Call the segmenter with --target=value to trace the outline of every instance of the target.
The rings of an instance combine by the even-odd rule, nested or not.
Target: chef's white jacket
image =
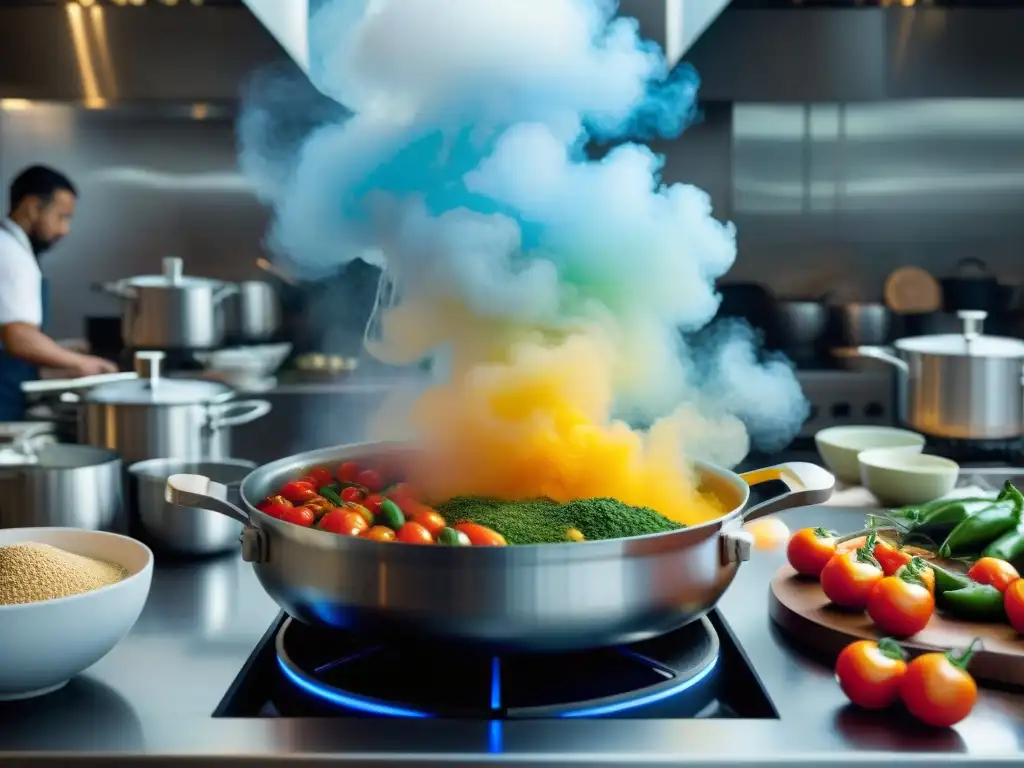
[[[6,219],[0,227],[0,327],[12,323],[25,323],[41,327],[43,320],[43,311],[41,291],[42,276],[28,238],[24,231],[10,219]]]

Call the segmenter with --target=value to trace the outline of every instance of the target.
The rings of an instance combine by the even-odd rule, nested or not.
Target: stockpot
[[[111,529],[119,523],[122,509],[122,463],[115,452],[89,446],[58,444],[54,442],[43,444],[40,438],[52,435],[53,425],[45,424],[25,431],[0,457],[0,528],[41,527],[68,527],[93,530]]]
[[[217,554],[237,549],[242,528],[239,522],[208,510],[173,505],[164,500],[167,477],[181,473],[200,474],[228,488],[228,500],[238,503],[240,481],[258,466],[252,462],[235,459],[225,459],[217,461],[198,461],[170,458],[159,458],[136,463],[128,467],[130,508],[137,514],[142,527],[157,545],[175,554],[201,556]]]
[[[227,500],[227,488],[199,475],[176,475],[168,478],[166,498],[172,503],[217,511],[242,523],[242,552],[268,594],[291,616],[303,622],[332,628],[395,632],[528,651],[570,650],[630,643],[667,633],[695,620],[711,610],[732,581],[741,562],[750,558],[753,540],[742,523],[790,507],[825,502],[831,495],[835,479],[819,466],[803,463],[785,464],[741,475],[704,463],[695,463],[703,488],[722,498],[730,512],[709,522],[672,532],[624,539],[500,547],[450,547],[381,543],[297,526],[266,515],[254,506],[284,483],[315,467],[355,461],[399,474],[417,449],[407,445],[379,443],[321,449],[273,462],[247,476],[241,484],[241,508]],[[781,479],[789,490],[781,496],[747,509],[750,485]]]
[[[122,299],[121,335],[124,345],[130,349],[209,349],[221,345],[225,335],[225,320],[223,302],[238,291],[236,284],[215,280],[183,275],[183,261],[175,256],[163,259],[163,274],[131,277],[101,286],[103,290]]]
[[[230,429],[262,417],[271,410],[271,404],[264,400],[235,400],[235,391],[223,383],[194,379],[171,379],[160,376],[160,364],[164,356],[163,352],[137,352],[135,358],[141,376],[118,376],[111,382],[97,376],[103,382],[89,387],[76,386],[77,382],[46,381],[25,383],[22,387],[27,393],[65,388],[63,399],[78,402],[78,442],[117,451],[126,465],[153,458],[221,459],[231,456]]]
[[[974,440],[1012,439],[1024,436],[1024,340],[982,335],[981,330],[988,313],[978,310],[964,310],[957,313],[963,325],[963,332],[956,334],[930,335],[900,339],[894,343],[894,349],[863,345],[854,350],[857,355],[885,361],[897,369],[898,385],[898,418],[908,428],[934,437]]]
[[[225,304],[226,326],[225,338],[240,343],[258,343],[271,341],[277,336],[282,324],[282,312],[280,299],[274,288],[267,281],[252,280],[238,283],[237,290],[227,298]]]

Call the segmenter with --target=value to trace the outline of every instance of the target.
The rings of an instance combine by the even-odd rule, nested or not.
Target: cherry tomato
[[[935,602],[933,595],[921,580],[909,570],[903,570],[901,574],[882,578],[873,588],[868,598],[867,613],[881,633],[899,638],[909,637],[924,629],[934,614]]]
[[[501,534],[488,527],[474,523],[465,522],[453,526],[454,529],[463,533],[468,537],[472,545],[477,546],[506,546],[507,542]]]
[[[280,490],[280,494],[294,504],[302,504],[311,498],[318,495],[311,483],[299,480],[286,483]]]
[[[306,472],[306,477],[310,479],[316,489],[332,484],[331,483],[335,480],[329,470],[323,467],[316,467]]]
[[[388,489],[385,493],[386,497],[396,502],[401,507],[403,502],[415,502],[420,496],[409,483],[403,482],[395,485]]]
[[[817,577],[828,561],[836,552],[835,534],[823,528],[803,528],[792,535],[787,546],[787,558],[790,564],[797,572],[805,575]]]
[[[447,525],[445,520],[439,513],[432,509],[425,507],[415,513],[413,520],[421,525],[429,531],[432,537],[436,537]]]
[[[316,495],[306,501],[303,506],[309,507],[314,510],[318,517],[335,507],[334,504],[322,496]]]
[[[387,542],[394,541],[396,537],[395,532],[386,526],[374,526],[366,531],[361,537],[364,538],[382,542]]]
[[[916,575],[933,596],[935,592],[935,573],[933,569],[925,564],[923,560],[918,556],[914,556],[909,564],[904,566],[897,571],[895,575],[900,576],[906,575],[908,571],[913,571],[913,575]]]
[[[367,523],[372,526],[374,519],[374,514],[371,512],[364,506],[355,503],[347,504],[347,510],[357,513],[366,520]]]
[[[317,528],[324,531],[341,535],[346,533],[343,526],[344,520],[347,510],[339,507],[331,510],[322,516],[316,525]]]
[[[846,553],[854,551],[863,547],[867,540],[867,536],[862,536],[837,543],[837,553]]]
[[[875,535],[870,534],[863,547],[851,552],[834,555],[823,568],[820,577],[822,589],[831,602],[840,607],[857,610],[865,610],[872,589],[885,576],[871,553],[874,549]]]
[[[1008,562],[992,557],[982,557],[973,564],[967,574],[970,579],[981,584],[988,584],[1005,593],[1009,585],[1021,578],[1018,571]]]
[[[373,493],[365,497],[362,503],[369,511],[375,515],[379,510],[380,504],[385,500],[383,496],[377,493]]]
[[[865,709],[880,709],[892,705],[899,698],[901,684],[907,669],[903,651],[895,641],[886,638],[876,642],[868,640],[855,641],[843,649],[836,662],[835,675],[840,688],[851,702]]]
[[[340,465],[337,471],[336,476],[339,481],[345,483],[352,483],[356,482],[356,478],[360,471],[360,467],[354,462],[345,462]]]
[[[358,473],[355,480],[356,483],[365,487],[372,493],[378,493],[383,489],[384,484],[378,472],[371,469],[367,469]]]
[[[910,563],[912,556],[903,550],[894,546],[888,542],[879,540],[876,544],[872,554],[879,563],[886,577],[895,575],[898,570]]]
[[[1024,635],[1024,579],[1019,579],[1008,586],[1004,595],[1004,605],[1008,620],[1012,627],[1019,634]]]
[[[304,506],[285,508],[279,518],[283,521],[304,527],[309,527],[314,523],[316,516],[313,510]]]
[[[407,522],[398,529],[396,536],[397,540],[401,542],[413,544],[434,544],[433,539],[429,531],[417,522]]]
[[[294,504],[281,495],[279,494],[277,495],[270,496],[264,501],[267,503],[272,505],[283,506],[287,507],[290,506],[294,506]]]
[[[277,519],[282,519],[287,511],[294,508],[289,502],[287,505],[274,504],[270,504],[263,502],[256,507],[266,514]]]
[[[937,652],[923,654],[909,663],[900,688],[900,697],[910,713],[923,723],[936,727],[949,727],[961,721],[971,713],[977,698],[977,685],[967,669],[976,641],[968,649],[958,654],[952,651],[945,653]]]
[[[363,492],[358,486],[347,486],[340,492],[340,497],[343,501],[353,503],[358,503],[362,501],[363,497]]]

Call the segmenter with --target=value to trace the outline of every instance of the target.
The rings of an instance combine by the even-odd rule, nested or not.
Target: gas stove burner
[[[715,672],[719,654],[719,637],[706,617],[668,635],[628,646],[573,653],[489,655],[473,649],[437,645],[378,644],[344,633],[325,631],[288,618],[278,632],[275,643],[277,662],[286,683],[277,698],[280,709],[303,714],[336,715],[340,714],[414,718],[478,718],[482,719],[581,718],[628,716],[630,712],[647,711],[670,699],[674,710],[686,709],[696,716],[712,704],[718,691]]]

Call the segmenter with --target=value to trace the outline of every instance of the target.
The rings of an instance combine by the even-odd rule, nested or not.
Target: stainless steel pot
[[[239,487],[242,480],[256,468],[256,463],[240,460],[195,462],[182,459],[164,458],[144,461],[129,466],[130,486],[130,508],[137,513],[143,528],[157,543],[174,552],[189,555],[210,555],[224,552],[237,548],[242,527],[238,521],[204,509],[169,504],[164,498],[167,479],[175,474],[195,474],[205,476],[227,488],[228,499],[234,503],[240,503]]]
[[[225,305],[226,321],[226,338],[243,343],[258,343],[273,340],[280,329],[282,320],[282,311],[279,297],[273,287],[265,281],[246,281],[239,284],[237,292],[227,298]]]
[[[980,333],[987,312],[965,310],[957,313],[964,326],[962,333],[913,337],[895,341],[893,349],[875,346],[856,347],[856,354],[890,363],[898,372],[898,415],[901,422],[912,429],[934,437],[974,440],[1010,439],[1024,436],[1024,340],[985,336]]]
[[[122,298],[122,339],[126,347],[133,349],[205,349],[217,347],[223,342],[225,333],[224,300],[239,291],[235,284],[210,279],[184,276],[181,258],[168,257],[163,260],[163,274],[133,277],[101,286],[104,291]]]
[[[271,404],[264,400],[234,400],[234,390],[224,384],[209,381],[165,378],[159,375],[163,352],[138,352],[135,361],[142,368],[143,377],[122,377],[65,394],[64,399],[78,402],[78,442],[116,451],[127,465],[152,458],[173,457],[193,459],[219,459],[231,456],[230,429],[255,420],[270,412]],[[76,388],[76,382],[43,382],[23,383],[25,392],[51,391],[62,386],[69,390]]]
[[[288,614],[303,622],[337,628],[363,628],[424,635],[529,650],[565,650],[634,642],[667,633],[702,616],[713,607],[733,579],[740,563],[749,558],[753,540],[742,523],[789,507],[823,502],[830,497],[835,479],[823,469],[807,463],[786,464],[741,475],[702,462],[696,465],[704,487],[726,502],[729,512],[716,520],[674,532],[626,539],[494,548],[422,547],[345,537],[286,523],[263,514],[253,506],[269,493],[310,468],[350,461],[400,468],[416,449],[398,444],[377,443],[321,449],[273,462],[247,476],[241,486],[242,509],[227,501],[227,488],[200,475],[176,475],[168,479],[166,499],[173,503],[217,511],[243,524],[242,551],[266,591]],[[746,510],[750,485],[776,479],[784,481],[789,492]]]
[[[116,453],[91,446],[51,444],[33,448],[33,443],[49,426],[25,432],[4,454],[0,463],[0,528],[48,526],[102,530],[114,527],[122,510],[122,464]]]

